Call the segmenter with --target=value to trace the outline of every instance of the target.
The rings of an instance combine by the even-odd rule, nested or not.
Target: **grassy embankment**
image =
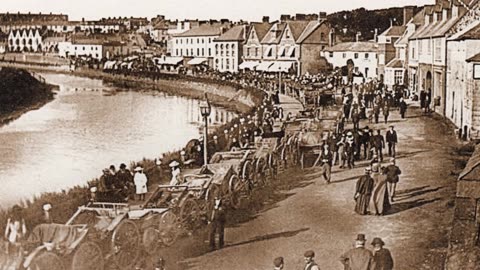
[[[4,68],[0,68],[0,126],[19,117],[24,113],[31,110],[39,108],[49,101],[53,99],[54,95],[52,91],[55,86],[43,83],[39,81],[28,72],[22,69]]]
[[[253,109],[255,104],[260,104],[263,97],[263,92],[255,89],[249,89],[237,90],[241,87],[231,83],[218,82],[189,77],[171,76],[167,79],[154,81],[136,77],[112,75],[101,72],[85,71],[74,74],[90,77],[102,79],[120,87],[135,90],[145,89],[150,91],[155,89],[172,94],[191,97],[192,98],[203,98],[205,92],[209,94],[209,99],[214,105],[222,106],[240,113],[240,115],[250,113]],[[47,203],[52,204],[51,216],[55,223],[65,223],[76,210],[78,206],[83,205],[88,202],[88,185],[92,185],[98,180],[94,179],[82,186],[76,186],[60,192],[54,192],[44,193],[21,203],[23,210],[22,214],[25,219],[28,229],[32,230],[34,226],[42,222],[43,219],[42,206]],[[141,161],[131,162],[130,168],[139,165],[145,168],[145,172],[149,180],[149,185],[169,181],[169,170],[168,165],[172,159],[180,160],[180,151],[173,151],[175,152],[163,153],[162,165],[158,167],[153,159],[145,158]],[[3,230],[11,209],[6,209],[0,213],[0,229]],[[235,119],[221,127],[214,134],[220,135],[225,128],[230,128],[239,119]],[[110,164],[104,164],[106,168]],[[186,82],[185,79],[192,79]]]

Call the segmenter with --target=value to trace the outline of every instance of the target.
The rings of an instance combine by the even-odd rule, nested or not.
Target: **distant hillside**
[[[52,90],[53,86],[40,82],[25,70],[9,68],[0,68],[0,123],[10,119],[11,118],[10,114],[20,111],[25,111],[33,107],[37,107],[40,103],[42,104],[53,98],[53,94]],[[8,119],[1,119],[6,117]]]
[[[357,32],[361,32],[360,40],[370,40],[374,38],[375,30],[377,27],[379,35],[389,27],[391,23],[390,19],[393,19],[394,25],[403,25],[403,8],[394,8],[375,10],[367,10],[362,8],[351,11],[345,11],[329,14],[328,19],[335,29],[337,37],[342,41],[354,41],[356,36]],[[419,11],[420,7],[416,7],[416,11]]]

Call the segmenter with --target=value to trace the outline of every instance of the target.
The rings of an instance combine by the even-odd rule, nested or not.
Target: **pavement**
[[[281,256],[285,258],[285,269],[303,269],[303,253],[310,248],[316,252],[315,260],[322,269],[343,269],[343,265],[339,262],[339,257],[353,245],[353,241],[358,233],[366,234],[369,249],[371,240],[375,237],[381,237],[392,252],[397,270],[428,269],[442,269],[447,246],[448,233],[453,215],[453,199],[455,194],[456,174],[463,169],[463,159],[456,154],[457,142],[451,128],[439,116],[424,116],[418,108],[410,106],[406,120],[401,120],[397,112],[391,112],[390,124],[394,124],[399,138],[397,149],[397,164],[403,172],[397,189],[397,199],[386,216],[359,216],[354,211],[354,194],[356,181],[363,173],[367,162],[357,162],[354,169],[339,169],[337,165],[333,168],[332,183],[327,185],[321,176],[321,168],[295,169],[285,172],[271,188],[258,192],[255,196],[260,199],[250,204],[242,211],[231,213],[225,235],[227,247],[213,252],[206,249],[207,242],[199,240],[194,246],[190,245],[190,251],[175,259],[166,256],[167,260],[176,260],[170,269],[242,269],[272,269],[272,262],[275,257]],[[368,125],[372,128],[381,130],[384,136],[388,125],[362,122],[361,127]],[[291,106],[290,110],[299,110],[298,102],[290,98],[282,97],[282,101]],[[206,240],[205,235],[196,238]],[[181,249],[175,248],[178,252],[182,253]]]

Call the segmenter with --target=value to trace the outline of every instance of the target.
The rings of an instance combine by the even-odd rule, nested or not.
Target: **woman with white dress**
[[[139,166],[135,168],[134,182],[136,190],[136,194],[137,200],[144,201],[145,199],[145,195],[148,191],[147,188],[147,184],[148,180],[146,175],[144,174],[143,169],[143,168]]]

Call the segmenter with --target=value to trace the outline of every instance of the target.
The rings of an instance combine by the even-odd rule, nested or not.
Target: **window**
[[[329,57],[332,58],[334,57],[334,53],[333,52],[329,52]]]
[[[325,41],[325,34],[323,33],[321,33],[320,38],[321,41]]]
[[[211,56],[212,56],[211,49],[210,47],[208,50],[208,55]]]
[[[357,59],[358,59],[358,53],[354,53],[354,58]]]
[[[369,57],[369,53],[365,53],[365,59],[368,59]]]
[[[259,47],[255,48],[255,56],[257,56],[258,58],[259,54],[259,48],[257,48]]]
[[[201,55],[204,56],[205,56],[205,51],[203,47],[201,51],[202,52]]]
[[[435,40],[435,57],[434,57],[436,61],[441,61],[442,51],[442,43],[440,39],[436,39],[438,40]]]
[[[344,59],[348,56],[346,55],[348,54],[344,53],[342,55]]]
[[[226,69],[229,70],[230,66],[230,62],[228,58],[226,60]]]
[[[423,40],[419,40],[418,43],[419,47],[419,51],[417,52],[419,52],[419,56],[421,56],[423,52]]]
[[[247,56],[251,56],[252,55],[251,50],[253,48],[248,47],[250,48],[247,48]]]
[[[179,53],[179,50],[177,48],[176,50],[176,54],[178,57]]]
[[[194,54],[194,50],[192,48],[191,50],[191,56],[195,55]]]
[[[199,38],[197,38],[197,44],[201,43],[200,42]]]
[[[431,38],[427,39],[427,55],[431,55],[431,39],[429,39]]]
[[[395,70],[394,75],[394,80],[395,84],[402,85],[403,83],[403,71],[401,70]]]
[[[286,38],[290,38],[290,34],[288,29],[286,29],[285,34]]]

